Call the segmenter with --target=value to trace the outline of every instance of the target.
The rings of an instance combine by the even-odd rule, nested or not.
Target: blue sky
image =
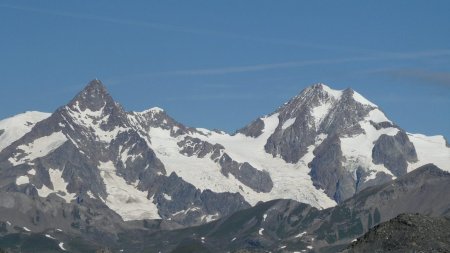
[[[221,129],[232,132],[259,116],[269,113],[311,84],[322,82],[336,89],[351,87],[382,108],[389,118],[408,131],[429,134],[443,134],[450,139],[450,14],[450,1],[171,1],[40,1],[0,0],[0,119],[28,110],[54,111],[57,107],[66,103],[92,79],[99,77],[108,88],[113,97],[128,110],[141,110],[155,106],[162,107],[177,120],[191,126]]]

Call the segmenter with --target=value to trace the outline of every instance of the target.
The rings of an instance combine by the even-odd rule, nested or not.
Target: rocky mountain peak
[[[134,112],[130,113],[133,115],[135,121],[147,131],[151,128],[161,128],[167,130],[171,130],[171,135],[176,136],[187,133],[190,130],[195,130],[187,127],[180,123],[175,120],[170,116],[162,108],[156,107],[152,107],[152,108],[145,110],[141,112]]]
[[[308,87],[300,92],[300,94],[293,98],[298,98],[300,97],[304,99],[304,98],[309,97],[323,97],[321,98],[331,97],[335,99],[339,99],[342,93],[342,91],[340,90],[336,90],[331,88],[325,84],[321,83],[317,83]]]
[[[117,106],[113,99],[110,95],[105,87],[100,80],[96,79],[90,81],[86,87],[79,93],[75,96],[69,104],[69,107],[73,109],[78,106],[83,112],[87,109],[93,111],[97,111],[104,107],[112,107]]]
[[[313,108],[323,104],[331,104],[337,102],[341,97],[342,91],[332,89],[326,85],[321,83],[317,83],[305,89],[282,106],[276,111],[284,118],[296,117],[298,113],[303,113],[312,109]]]
[[[345,129],[355,124],[365,116],[371,110],[378,107],[350,88],[343,90],[335,90],[322,83],[317,83],[306,88],[275,111],[271,115],[278,113],[279,124],[277,129],[278,135],[285,135],[295,139],[301,133],[310,138],[310,142],[303,140],[305,147],[311,144],[314,140],[313,135],[321,133],[331,134],[337,132],[341,129]],[[259,136],[263,127],[261,119],[257,119],[244,128],[238,131],[247,135],[255,137]]]
[[[307,90],[316,94],[324,96],[325,95],[332,97],[336,99],[339,99],[342,94],[342,91],[340,90],[336,90],[331,88],[325,84],[321,83],[317,83],[309,87]]]

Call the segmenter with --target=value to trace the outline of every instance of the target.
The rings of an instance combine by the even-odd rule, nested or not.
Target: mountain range
[[[117,251],[138,252],[167,252],[194,247],[195,251],[235,251],[246,248],[253,250],[334,252],[340,250],[375,225],[405,212],[417,212],[435,216],[448,215],[450,208],[449,190],[450,148],[444,137],[408,133],[386,117],[380,108],[352,89],[334,90],[323,84],[313,84],[271,113],[256,119],[234,133],[185,126],[168,115],[163,109],[155,107],[141,112],[129,112],[113,99],[99,80],[93,80],[67,104],[52,113],[28,112],[0,121],[0,235],[4,235],[0,245],[18,245],[30,240],[42,242],[55,252],[69,250],[75,252],[107,246]]]

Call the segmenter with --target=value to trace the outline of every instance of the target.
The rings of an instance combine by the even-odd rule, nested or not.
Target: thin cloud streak
[[[131,77],[141,77],[164,76],[192,76],[215,75],[233,74],[238,73],[252,72],[300,67],[319,65],[324,65],[345,63],[387,60],[407,60],[434,57],[450,56],[450,50],[433,50],[431,51],[425,51],[401,53],[392,53],[394,54],[385,53],[374,56],[350,57],[346,58],[313,60],[295,61],[281,63],[249,65],[245,66],[236,66],[216,68],[195,69],[185,70],[180,70],[157,72],[147,74],[128,76]]]
[[[423,69],[389,69],[385,70],[380,70],[371,73],[380,73],[388,76],[395,79],[405,79],[410,80],[416,82],[430,84],[438,85],[448,87],[450,87],[450,72],[443,72],[431,71]]]

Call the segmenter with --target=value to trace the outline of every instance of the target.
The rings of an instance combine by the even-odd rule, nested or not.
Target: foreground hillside
[[[378,225],[372,229],[362,237],[352,244],[343,252],[347,253],[372,252],[450,252],[450,216],[440,218],[432,217],[416,214],[403,214],[393,219]]]

